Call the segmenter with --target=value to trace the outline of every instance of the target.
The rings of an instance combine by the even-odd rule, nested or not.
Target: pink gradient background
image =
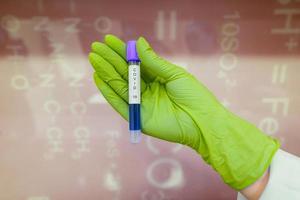
[[[91,42],[103,39],[104,34],[113,33],[125,40],[134,39],[141,35],[147,38],[158,53],[176,63],[185,67],[205,84],[231,110],[255,124],[269,134],[280,139],[282,143],[282,148],[296,155],[300,156],[300,125],[299,121],[300,111],[299,85],[300,61],[300,0],[236,1],[232,0],[192,1],[147,1],[45,0],[0,0],[0,89],[0,199],[13,200],[25,199],[29,200],[102,199],[125,200],[130,199],[157,200],[236,199],[236,192],[224,184],[215,172],[191,149],[145,136],[140,145],[130,145],[126,122],[110,107],[97,90],[92,79],[93,70],[88,62],[87,56]],[[288,41],[293,45],[287,46]]]

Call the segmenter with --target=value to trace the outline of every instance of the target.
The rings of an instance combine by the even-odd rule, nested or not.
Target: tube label
[[[140,104],[140,66],[138,65],[129,65],[128,71],[129,89],[129,104]]]

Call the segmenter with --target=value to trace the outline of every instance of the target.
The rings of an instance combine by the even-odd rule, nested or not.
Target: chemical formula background
[[[224,184],[216,173],[192,150],[186,147],[144,136],[141,144],[133,145],[129,143],[128,125],[109,105],[95,87],[92,77],[93,71],[87,58],[91,43],[96,40],[101,41],[105,34],[112,33],[125,40],[136,39],[141,35],[147,38],[160,55],[185,68],[205,84],[219,99],[230,110],[255,124],[266,133],[280,139],[283,149],[300,156],[300,97],[300,0],[267,0],[241,1],[227,0],[223,1],[211,0],[187,1],[155,0],[150,1],[50,0],[0,0],[0,191],[0,200],[92,200],[97,199],[110,200],[161,200],[236,199],[236,192]]]

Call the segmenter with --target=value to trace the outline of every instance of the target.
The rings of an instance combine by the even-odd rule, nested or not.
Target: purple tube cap
[[[132,61],[140,61],[136,48],[136,42],[135,40],[131,40],[127,42],[126,49],[126,58],[127,62]]]

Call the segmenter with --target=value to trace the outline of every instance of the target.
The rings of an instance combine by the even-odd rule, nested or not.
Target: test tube
[[[128,83],[129,99],[128,97],[129,103],[129,123],[130,139],[131,143],[139,143],[141,139],[141,132],[140,111],[141,96],[140,87],[140,60],[137,53],[136,46],[136,41],[132,40],[127,42],[126,54],[126,58],[128,63]]]

